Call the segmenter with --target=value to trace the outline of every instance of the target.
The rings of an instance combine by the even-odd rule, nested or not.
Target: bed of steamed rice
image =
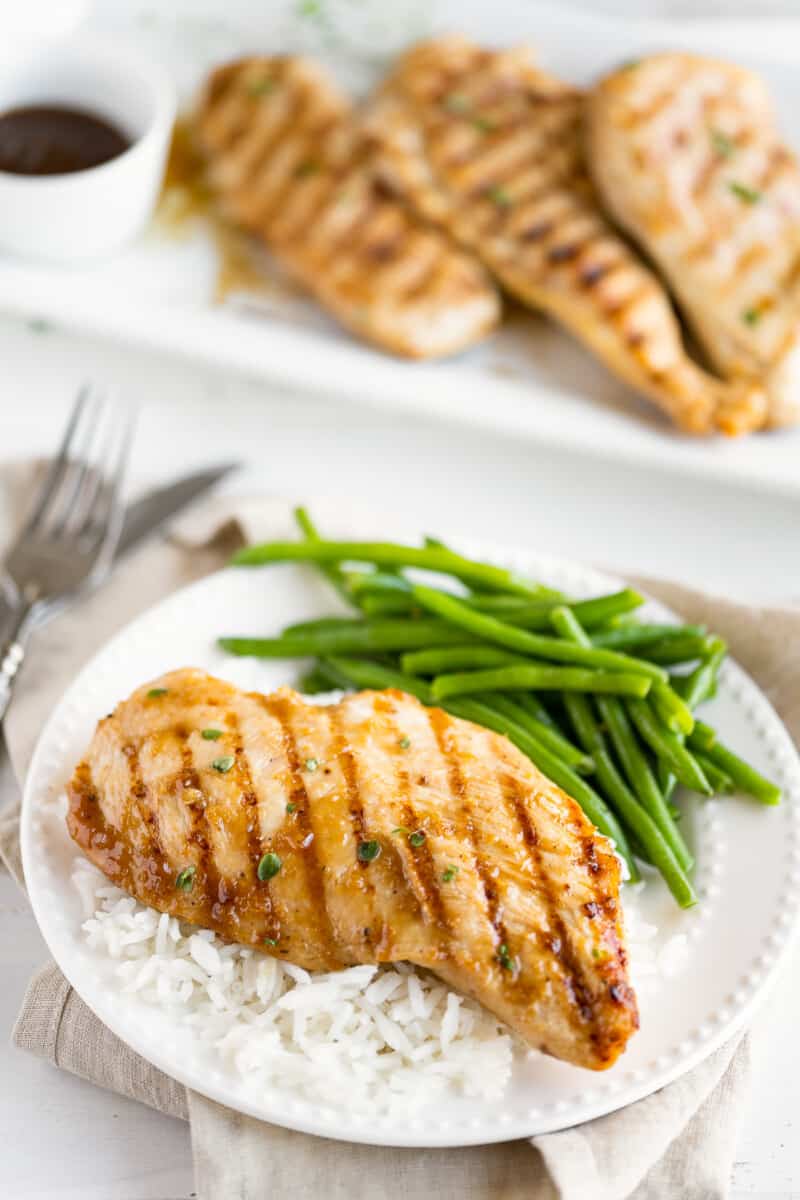
[[[112,884],[84,858],[78,857],[72,877],[84,907],[83,933],[90,948],[115,960],[114,973],[120,990],[173,1013],[219,1056],[220,1065],[231,1069],[255,1091],[278,1085],[317,1103],[341,1102],[342,1079],[348,1080],[348,1102],[353,1109],[366,1111],[425,1108],[446,1093],[494,1100],[502,1096],[511,1074],[515,1044],[514,1036],[480,1005],[456,993],[428,973],[403,964],[388,966],[357,966],[336,973],[312,973],[243,946],[227,944],[209,931],[193,928],[140,903]],[[625,910],[633,978],[639,994],[680,967],[685,951],[683,934],[658,947],[656,927],[643,919],[636,903],[641,884],[626,888]]]

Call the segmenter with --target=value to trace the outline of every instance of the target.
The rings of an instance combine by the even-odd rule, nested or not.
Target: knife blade
[[[149,492],[128,506],[124,517],[122,531],[115,555],[115,561],[128,552],[142,540],[151,534],[240,465],[236,463],[227,463],[196,472],[177,481]]]

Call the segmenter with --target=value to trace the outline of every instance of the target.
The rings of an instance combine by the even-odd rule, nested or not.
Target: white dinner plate
[[[253,570],[227,569],[176,593],[123,629],[82,671],[58,705],[41,736],[26,783],[22,822],[23,863],[33,909],[53,956],[75,989],[110,1029],[151,1062],[190,1087],[230,1107],[274,1123],[331,1138],[403,1146],[443,1146],[495,1142],[566,1127],[615,1110],[669,1083],[711,1053],[747,1019],[783,960],[800,911],[800,762],[787,732],[763,694],[734,662],[725,663],[708,717],[726,741],[784,787],[783,804],[769,809],[741,796],[687,805],[686,820],[697,858],[696,882],[701,902],[689,912],[678,911],[659,878],[651,875],[642,898],[646,914],[659,925],[661,943],[685,933],[689,949],[679,974],[640,994],[641,1028],[618,1063],[606,1073],[592,1073],[537,1054],[516,1053],[511,1082],[501,1103],[455,1096],[413,1116],[356,1114],[307,1101],[287,1087],[256,1091],[176,1016],[123,991],[111,959],[88,946],[81,929],[84,914],[70,875],[76,852],[63,823],[63,788],[100,718],[142,682],[178,666],[197,665],[243,686],[266,690],[297,679],[298,663],[231,659],[214,646],[221,633],[272,633],[287,623],[334,611],[330,588],[307,566],[285,565]],[[616,589],[618,581],[584,567],[520,552],[463,544],[458,548],[554,585],[576,596]],[[644,611],[663,621],[666,610],[653,603]]]
[[[640,398],[552,322],[520,309],[508,314],[502,328],[478,346],[444,361],[408,363],[356,341],[312,303],[273,284],[265,295],[232,296],[227,304],[215,303],[217,264],[213,239],[202,225],[174,233],[155,227],[124,251],[72,270],[0,256],[0,309],[25,314],[40,330],[49,323],[188,357],[194,362],[373,405],[405,419],[415,413],[613,458],[798,495],[797,453],[800,431],[743,439],[697,439],[679,435],[653,405]],[[658,21],[603,14],[601,5],[515,0],[358,0],[269,0],[177,0],[156,6],[148,0],[99,0],[93,5],[89,26],[167,64],[187,100],[211,64],[243,51],[300,52],[322,58],[354,93],[371,87],[396,52],[418,39],[442,32],[460,32],[490,45],[531,43],[544,67],[575,83],[586,84],[618,63],[657,49],[691,49],[740,61],[761,71],[774,94],[785,135],[800,147],[800,21]]]

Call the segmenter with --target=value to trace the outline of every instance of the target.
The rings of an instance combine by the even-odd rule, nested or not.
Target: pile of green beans
[[[693,861],[672,796],[677,785],[705,796],[742,792],[767,805],[779,803],[780,789],[720,742],[715,731],[694,716],[694,709],[714,695],[726,645],[702,626],[646,623],[633,616],[644,598],[630,588],[587,600],[576,600],[496,566],[466,558],[430,537],[421,548],[387,543],[334,542],[322,539],[305,508],[295,512],[303,540],[249,546],[234,556],[235,565],[250,566],[292,561],[314,563],[356,614],[299,622],[275,636],[222,637],[219,644],[232,654],[271,658],[311,658],[316,660],[299,684],[308,693],[336,688],[397,688],[507,736],[539,769],[574,798],[597,828],[613,840],[633,880],[640,878],[640,862],[658,869],[680,907],[688,907],[698,900],[691,879]],[[419,581],[420,570],[449,578],[445,587]]]

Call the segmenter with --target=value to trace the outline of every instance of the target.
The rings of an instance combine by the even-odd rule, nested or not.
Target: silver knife
[[[146,537],[153,533],[171,518],[212,487],[241,464],[228,463],[200,471],[175,482],[147,493],[128,507],[125,514],[122,531],[115,555],[115,562]]]

